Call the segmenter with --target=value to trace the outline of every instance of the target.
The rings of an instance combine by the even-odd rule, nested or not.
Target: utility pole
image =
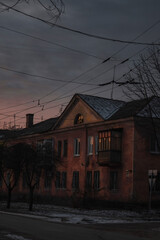
[[[157,170],[148,170],[148,177],[150,189],[149,187],[149,212],[151,209],[152,195],[153,185],[154,187],[157,175]]]
[[[113,99],[113,93],[115,80],[115,73],[116,65],[114,65],[113,72],[113,77],[112,84],[111,95],[111,99]]]
[[[16,127],[16,114],[13,115],[14,119],[14,130]]]

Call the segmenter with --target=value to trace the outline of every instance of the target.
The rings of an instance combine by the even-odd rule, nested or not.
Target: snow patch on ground
[[[16,202],[18,203],[12,203],[11,208],[10,210],[6,212],[6,210],[5,205],[1,204],[1,206],[0,210],[9,214],[19,215],[27,217],[42,219],[46,221],[53,222],[61,223],[76,224],[94,224],[117,223],[137,223],[149,221],[160,221],[160,210],[144,211],[139,212],[126,210],[112,210],[110,209],[106,210],[92,209],[88,210],[84,209],[72,208],[63,206],[49,205],[38,204],[34,205],[33,211],[32,212],[28,211],[28,205],[25,203],[20,203]]]
[[[30,240],[32,239],[28,239],[18,235],[12,234],[7,234],[6,237],[7,237],[14,240]]]

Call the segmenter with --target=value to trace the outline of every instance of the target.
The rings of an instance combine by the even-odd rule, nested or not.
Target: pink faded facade
[[[48,196],[59,199],[86,199],[108,202],[135,203],[147,203],[149,199],[149,187],[148,174],[149,170],[158,170],[152,192],[152,201],[160,201],[160,150],[157,144],[157,139],[154,138],[153,129],[149,120],[149,116],[143,115],[143,110],[147,107],[148,101],[136,101],[127,103],[120,101],[113,100],[80,94],[76,94],[72,99],[60,117],[56,119],[51,119],[32,126],[19,132],[17,136],[8,138],[9,144],[14,144],[18,142],[25,142],[30,143],[36,146],[38,142],[48,140],[52,142],[54,148],[60,156],[60,163],[57,167],[56,174],[53,178],[44,174],[40,180],[39,186],[36,190],[36,195]],[[27,188],[24,188],[22,179],[17,187],[17,191],[23,194],[27,193]],[[150,102],[154,100],[151,97]]]

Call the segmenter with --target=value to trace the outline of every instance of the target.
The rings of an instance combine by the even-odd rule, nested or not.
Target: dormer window
[[[74,121],[74,124],[79,124],[83,123],[83,121],[84,119],[82,114],[77,114]]]

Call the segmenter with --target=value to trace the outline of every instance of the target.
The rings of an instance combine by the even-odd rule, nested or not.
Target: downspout
[[[87,164],[88,158],[87,160],[88,157],[88,153],[87,155],[88,151],[87,153],[88,139],[88,132],[86,124],[85,126],[85,151],[83,152],[85,152],[84,167],[84,189],[83,200],[83,204],[85,207],[86,193],[87,193],[86,190],[86,170]]]
[[[132,162],[132,189],[131,198],[133,202],[135,198],[135,190],[134,186],[135,172],[135,121],[133,117],[133,127],[134,125],[133,134],[133,147]]]

